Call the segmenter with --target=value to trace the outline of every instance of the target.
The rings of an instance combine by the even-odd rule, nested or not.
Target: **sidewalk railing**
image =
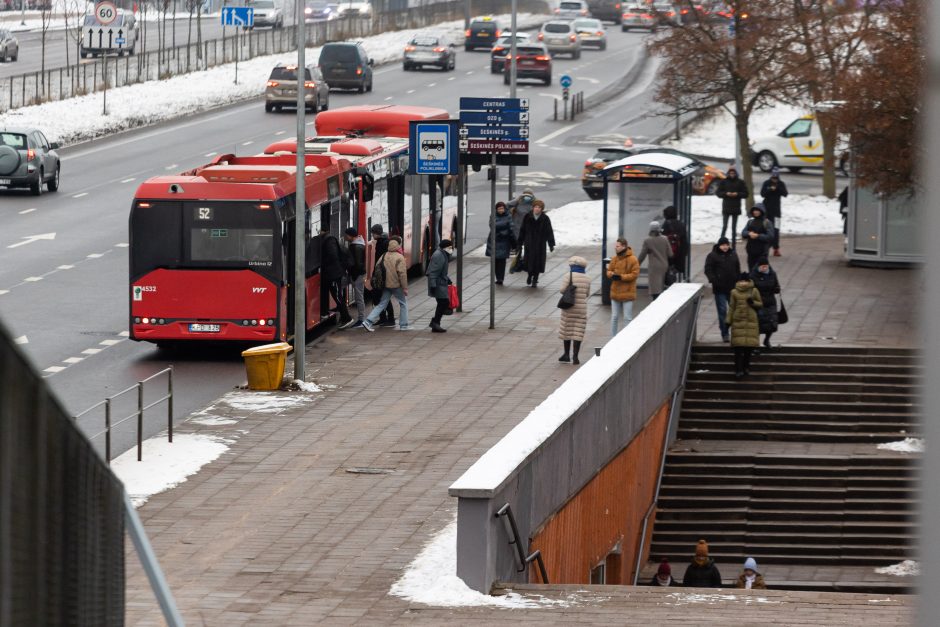
[[[167,404],[167,427],[168,441],[172,443],[173,439],[173,368],[170,366],[103,400],[72,417],[76,422],[82,417],[99,408],[104,406],[104,429],[87,437],[92,441],[104,435],[105,449],[104,459],[109,465],[112,458],[111,454],[112,446],[112,430],[123,423],[136,418],[137,459],[142,462],[142,448],[145,412],[164,402]],[[112,418],[113,405],[115,401],[129,394],[136,391],[137,402],[136,411],[115,421]],[[158,378],[166,374],[167,389],[166,393],[148,404],[145,403],[145,384]]]

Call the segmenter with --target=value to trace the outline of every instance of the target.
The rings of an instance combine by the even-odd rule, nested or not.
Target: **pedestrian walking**
[[[547,254],[546,245],[553,253],[555,245],[555,240],[552,225],[548,216],[544,211],[544,202],[540,200],[535,200],[532,205],[532,211],[524,217],[518,237],[518,241],[523,248],[522,255],[522,269],[527,272],[527,284],[534,288],[537,287],[539,274],[545,271]]]
[[[619,323],[622,317],[625,326],[632,322],[634,302],[636,298],[636,284],[640,271],[640,265],[628,243],[625,238],[618,238],[615,244],[615,255],[608,264],[606,272],[610,281],[611,317],[611,335],[615,337],[619,330]]]
[[[513,228],[513,218],[507,211],[506,204],[501,201],[496,203],[496,214],[495,221],[491,221],[490,228],[490,233],[487,239],[485,253],[488,258],[492,255],[491,244],[495,232],[495,269],[495,283],[503,286],[507,261],[511,255],[511,251],[516,248],[516,240]]]
[[[846,185],[838,197],[839,205],[839,210],[843,223],[843,235],[847,235],[847,220],[849,199],[848,198],[848,186]]]
[[[654,301],[664,289],[665,276],[669,268],[671,256],[671,250],[669,242],[666,237],[662,235],[660,223],[655,221],[650,224],[648,237],[644,240],[640,254],[636,259],[641,266],[645,259],[649,256],[648,273],[648,283],[650,296]]]
[[[348,259],[335,236],[330,233],[328,224],[324,223],[320,229],[320,268],[321,290],[321,315],[325,316],[329,313],[328,306],[330,296],[336,304],[336,310],[340,313],[339,328],[344,329],[352,326],[355,322],[349,313],[346,301],[346,295],[341,285],[342,280],[346,273],[348,265]]]
[[[700,539],[697,544],[695,554],[684,575],[683,582],[684,587],[721,588],[722,584],[721,575],[713,560],[708,554],[708,546],[706,540]]]
[[[728,310],[726,316],[726,322],[731,328],[731,345],[734,351],[735,367],[735,377],[740,378],[749,374],[751,351],[759,346],[759,328],[757,311],[762,307],[761,295],[747,273],[742,273],[730,295]]]
[[[561,310],[559,336],[563,343],[564,352],[558,361],[579,364],[579,353],[586,329],[587,323],[587,303],[590,292],[591,279],[586,275],[587,262],[583,257],[575,256],[568,259],[569,273],[563,277],[560,293],[564,293],[567,287],[571,284],[575,285],[575,301],[573,306]]]
[[[751,210],[751,216],[742,232],[742,239],[746,242],[745,246],[747,257],[747,268],[749,272],[756,264],[757,260],[767,256],[773,242],[774,234],[773,225],[765,215],[765,207],[760,203],[756,203]]]
[[[742,212],[742,201],[746,200],[749,195],[749,191],[744,181],[738,177],[737,169],[733,166],[728,169],[726,177],[719,182],[716,192],[717,197],[722,198],[722,237],[726,236],[729,218],[731,222],[731,240],[732,248],[736,248],[737,226],[737,221]]]
[[[515,260],[510,268],[510,274],[523,271],[522,263],[523,259],[523,255],[521,233],[522,227],[525,217],[531,213],[536,199],[534,192],[529,188],[525,188],[521,195],[514,199],[510,200],[508,206],[513,223],[513,234],[517,243]]]
[[[664,209],[663,214],[665,219],[662,225],[662,232],[669,242],[672,255],[671,266],[675,269],[677,277],[686,274],[686,261],[688,258],[690,247],[687,227],[678,217],[677,209],[673,206],[669,206]]]
[[[766,212],[766,216],[773,226],[774,232],[774,236],[772,244],[773,252],[773,256],[777,257],[781,256],[780,247],[781,199],[788,196],[788,190],[786,185],[780,178],[780,173],[779,168],[775,166],[771,171],[771,177],[763,183],[761,190],[761,194]]]
[[[721,237],[706,258],[704,269],[705,275],[712,287],[713,291],[721,336],[724,342],[730,342],[729,329],[726,319],[730,294],[734,288],[740,274],[740,261],[735,251],[731,248],[729,240],[725,237]]]
[[[765,257],[758,260],[750,273],[750,277],[755,287],[760,293],[762,305],[757,312],[759,332],[765,335],[763,346],[769,350],[773,347],[769,338],[778,330],[779,321],[778,317],[777,296],[782,290],[776,273],[769,264],[769,260]]]
[[[390,241],[388,235],[383,232],[383,226],[380,224],[373,224],[370,230],[374,244],[374,257],[373,274],[375,266],[388,250]],[[386,310],[382,312],[377,322],[377,326],[388,327],[395,327],[395,317],[393,304],[389,301],[387,305]],[[373,306],[377,305],[382,298],[383,290],[379,288],[377,289],[370,289],[370,294]]]
[[[365,241],[354,227],[348,227],[343,234],[349,252],[350,266],[347,272],[349,283],[352,288],[357,312],[356,322],[350,327],[360,327],[365,318],[365,308],[364,289],[366,269],[365,262]]]
[[[394,297],[399,302],[399,328],[403,331],[408,330],[407,303],[408,288],[406,263],[401,251],[401,243],[396,235],[395,238],[389,240],[387,251],[382,257],[373,276],[377,275],[384,277],[384,281],[381,298],[362,324],[363,328],[370,332],[374,332],[374,326],[381,314],[390,304],[391,298]]]
[[[453,246],[450,240],[445,239],[440,242],[438,249],[432,254],[427,271],[428,295],[436,300],[436,307],[434,315],[429,325],[433,333],[443,333],[447,331],[440,325],[442,317],[450,308],[450,303],[448,287],[451,283],[448,273],[448,265],[453,253]]]
[[[678,582],[671,576],[671,567],[667,558],[663,558],[656,573],[652,579],[649,585],[654,586],[679,586]]]
[[[745,561],[742,573],[738,577],[735,587],[741,589],[768,589],[763,577],[759,572],[756,560],[752,557],[748,557]]]

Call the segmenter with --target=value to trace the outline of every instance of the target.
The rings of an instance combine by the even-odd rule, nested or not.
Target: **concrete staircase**
[[[918,456],[877,449],[876,444],[918,436],[919,408],[915,402],[921,375],[914,352],[903,350],[802,347],[785,347],[754,357],[751,377],[734,380],[731,351],[725,346],[699,346],[694,349],[678,427],[678,439],[667,455],[650,552],[650,561],[640,578],[649,580],[663,556],[671,560],[674,576],[681,578],[698,538],[706,538],[727,586],[737,577],[746,556],[754,556],[772,588],[882,592],[906,592],[915,578],[876,574],[874,569],[913,558],[919,530],[913,518],[917,500],[914,474]]]

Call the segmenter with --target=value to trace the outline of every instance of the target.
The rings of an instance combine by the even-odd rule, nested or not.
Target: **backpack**
[[[677,232],[671,232],[665,235],[669,243],[672,255],[672,258],[676,259],[679,255],[681,243],[681,235]]]
[[[387,281],[386,270],[384,263],[384,259],[385,255],[383,254],[376,262],[372,275],[370,283],[371,283],[372,289],[377,290],[384,289]]]

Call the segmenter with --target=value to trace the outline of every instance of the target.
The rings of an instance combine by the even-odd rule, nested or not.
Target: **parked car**
[[[581,43],[582,47],[596,47],[602,50],[606,50],[607,46],[607,41],[606,30],[603,24],[599,19],[591,18],[580,18],[573,21],[573,25]]]
[[[254,19],[254,27],[270,27],[276,29],[282,28],[284,24],[284,17],[280,8],[275,4],[274,0],[254,0],[246,6],[254,8],[253,21]]]
[[[265,111],[270,112],[275,110],[280,111],[284,106],[291,107],[296,107],[298,85],[297,80],[297,65],[278,64],[272,71],[266,85],[265,94]],[[329,86],[323,78],[319,68],[313,65],[305,67],[304,80],[306,110],[317,112],[329,109]]]
[[[602,20],[611,21],[618,25],[621,22],[622,16],[622,4],[621,0],[588,0],[588,6],[591,17]]]
[[[330,4],[324,0],[314,0],[305,4],[305,22],[328,20],[338,18],[338,6]]]
[[[499,73],[503,71],[505,57],[509,54],[513,38],[515,38],[517,46],[529,42],[529,33],[521,32],[515,35],[511,34],[503,34],[495,43],[491,50],[491,73]]]
[[[0,61],[17,61],[19,49],[18,41],[12,31],[4,29],[0,29]]]
[[[542,27],[537,37],[539,41],[544,43],[551,54],[570,54],[573,59],[580,59],[581,51],[581,44],[571,21],[565,21],[557,20],[545,23]]]
[[[347,89],[356,89],[361,93],[365,91],[371,92],[373,87],[373,60],[369,58],[361,42],[332,42],[324,45],[321,50],[318,65],[330,89],[340,88]]]
[[[810,114],[796,119],[776,135],[757,138],[751,141],[751,162],[767,173],[775,167],[786,167],[793,172],[798,172],[805,167],[822,167],[824,150],[822,134],[815,116]],[[843,137],[839,137],[835,149],[838,167],[845,172],[849,157],[847,140]]]
[[[0,186],[9,188],[28,187],[34,195],[41,195],[44,184],[50,192],[58,191],[60,182],[60,160],[57,152],[58,144],[49,142],[40,130],[32,128],[6,128],[0,132]]]
[[[471,51],[480,47],[491,48],[493,44],[501,35],[497,22],[488,17],[473,19],[465,33],[465,51]]]
[[[433,66],[438,67],[445,71],[455,69],[456,63],[456,48],[449,36],[443,33],[416,34],[405,47],[403,62],[403,69],[407,71],[427,66]]]
[[[558,7],[554,11],[556,19],[573,19],[581,17],[587,17],[590,13],[588,5],[585,0],[561,0]]]
[[[630,156],[647,152],[664,152],[687,157],[695,162],[697,167],[692,177],[692,183],[693,193],[697,195],[714,195],[720,180],[725,178],[725,174],[719,169],[699,161],[690,155],[674,149],[654,144],[635,144],[629,143],[629,145],[612,145],[599,147],[594,155],[585,162],[582,173],[582,188],[590,198],[595,199],[602,197],[603,193],[603,180],[601,173],[606,166],[613,162]]]
[[[532,42],[528,42],[524,44],[517,44],[516,79],[537,79],[542,81],[547,85],[552,85],[552,60],[548,50],[544,44]],[[509,85],[511,81],[510,72],[511,58],[508,54],[504,61],[504,84]]]
[[[655,31],[657,23],[650,7],[638,4],[633,4],[629,5],[624,5],[623,10],[621,24],[621,28],[623,32],[627,31],[634,28],[641,28],[651,31]]]

